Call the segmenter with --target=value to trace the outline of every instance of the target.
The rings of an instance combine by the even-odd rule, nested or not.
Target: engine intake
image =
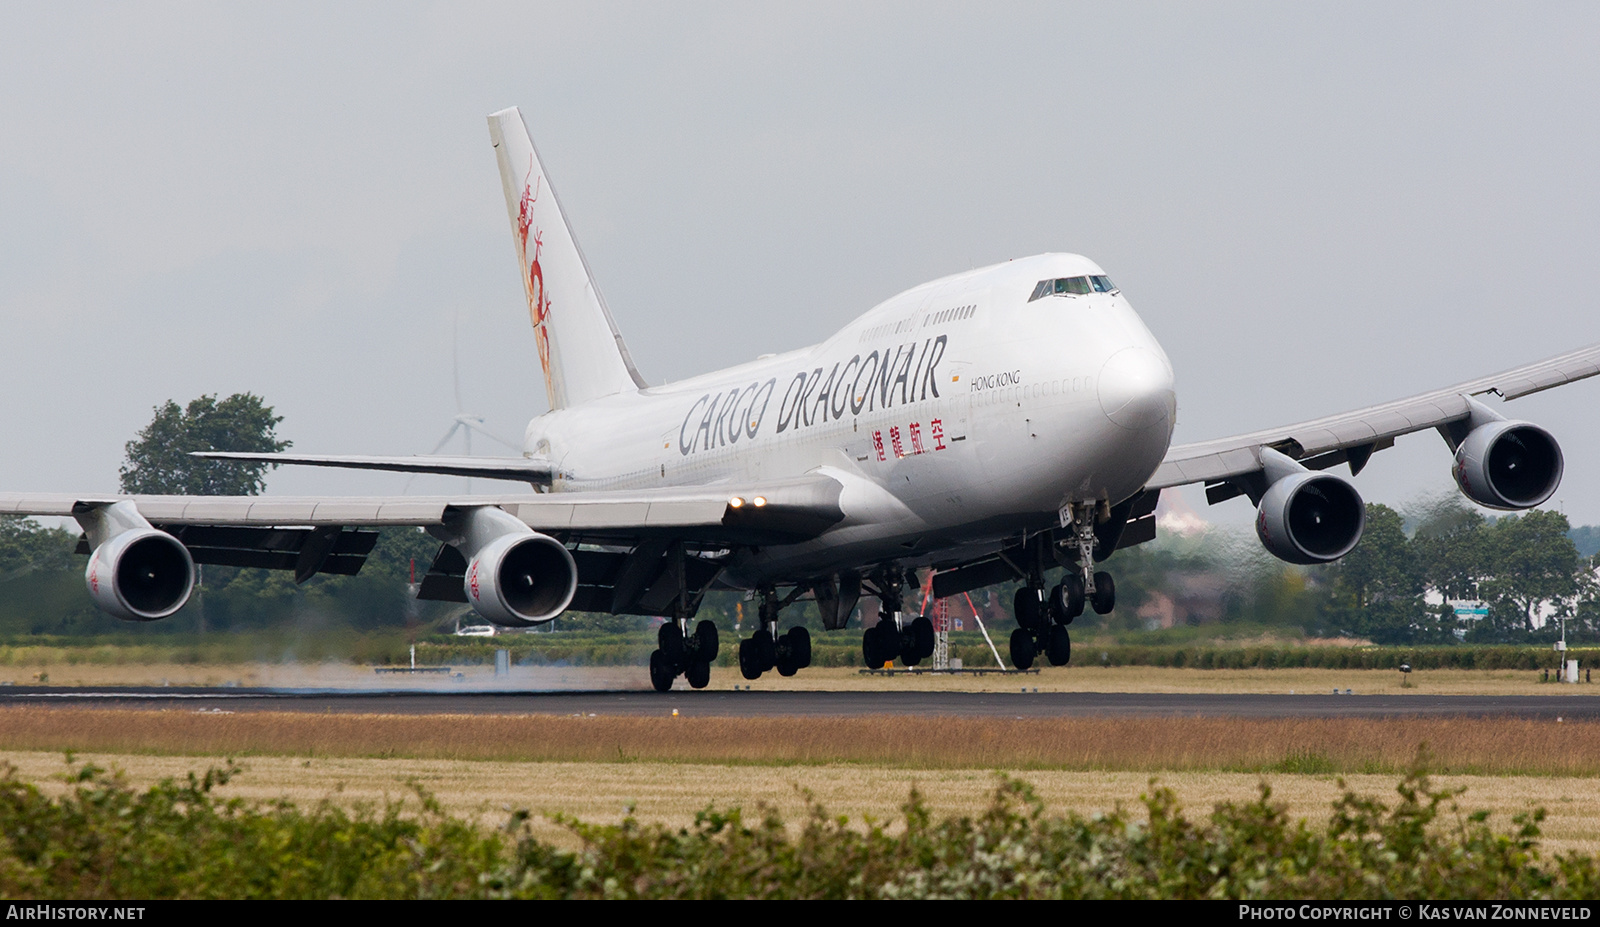
[[[1541,427],[1523,422],[1499,420],[1478,425],[1469,432],[1456,449],[1452,475],[1463,493],[1479,505],[1504,510],[1528,509],[1549,500],[1559,486],[1564,470],[1564,459],[1558,443],[1550,433]]]
[[[578,578],[575,562],[564,546],[552,538],[531,531],[526,535],[507,535],[489,543],[470,561],[464,582],[467,595],[474,609],[490,622],[507,627],[528,627],[552,620],[564,611],[576,592]]]
[[[91,596],[100,608],[115,617],[127,621],[151,621],[169,617],[185,605],[194,586],[194,564],[186,547],[171,535],[153,528],[134,528],[117,534],[94,549],[85,572],[85,579]]]
[[[528,627],[552,620],[564,611],[576,593],[579,573],[571,553],[558,540],[537,532],[508,513],[492,505],[458,510],[450,514],[444,527],[450,536],[440,535],[460,550],[468,562],[463,584],[467,599],[476,612],[492,623],[507,627]]]
[[[1349,553],[1361,539],[1365,520],[1365,505],[1357,490],[1347,481],[1335,475],[1309,471],[1295,461],[1270,449],[1263,449],[1262,456],[1266,478],[1272,482],[1259,500],[1256,527],[1258,537],[1270,553],[1284,561],[1302,565],[1332,562]]]

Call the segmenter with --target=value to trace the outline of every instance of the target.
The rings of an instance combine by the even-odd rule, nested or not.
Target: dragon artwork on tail
[[[550,305],[544,286],[540,258],[542,232],[533,226],[533,207],[539,196],[538,185],[541,178],[534,177],[534,167],[530,155],[530,166],[521,198],[517,223],[519,253],[527,274],[524,282],[531,320],[535,333],[536,343],[548,395],[553,397],[549,333],[547,327]],[[530,230],[533,238],[533,251],[531,260],[528,253]]]

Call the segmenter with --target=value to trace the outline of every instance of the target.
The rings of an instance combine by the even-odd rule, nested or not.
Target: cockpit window
[[[1117,289],[1106,275],[1093,275],[1043,280],[1038,283],[1030,298],[1030,302],[1051,295],[1086,295],[1092,292],[1110,293]]]

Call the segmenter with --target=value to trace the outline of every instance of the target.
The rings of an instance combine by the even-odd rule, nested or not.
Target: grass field
[[[1541,671],[1439,669],[1413,672],[1406,677],[1396,671],[1306,668],[1260,669],[1198,669],[1139,666],[1070,666],[1017,675],[930,674],[873,676],[848,668],[811,667],[790,678],[771,672],[754,682],[745,681],[736,670],[714,666],[709,688],[724,690],[748,686],[757,691],[904,690],[931,691],[1017,691],[1023,687],[1048,691],[1185,693],[1189,692],[1315,694],[1348,689],[1357,694],[1503,695],[1600,694],[1600,684],[1572,686],[1543,682]],[[512,666],[511,676],[496,678],[490,665],[452,667],[461,679],[376,674],[371,667],[343,662],[311,663],[175,663],[125,664],[42,660],[0,667],[0,684],[31,685],[42,680],[51,685],[173,685],[421,689],[648,689],[644,668],[607,666],[585,667]],[[681,677],[676,686],[688,689]]]
[[[517,806],[601,823],[618,821],[630,805],[642,821],[686,826],[706,806],[775,806],[791,823],[803,819],[808,793],[834,813],[892,819],[914,785],[939,813],[976,813],[989,801],[999,769],[1029,781],[1054,813],[1133,807],[1153,776],[1174,789],[1191,814],[1206,814],[1217,801],[1248,801],[1265,780],[1295,816],[1324,819],[1344,777],[1355,790],[1392,801],[1394,784],[1425,743],[1438,782],[1466,788],[1462,810],[1489,809],[1498,829],[1510,830],[1512,817],[1542,805],[1546,851],[1600,852],[1600,723],[1503,719],[1194,719],[716,718],[695,716],[692,698],[663,700],[662,717],[418,716],[19,708],[0,710],[0,759],[28,781],[50,783],[66,769],[63,752],[123,771],[136,786],[239,758],[247,771],[224,788],[225,796],[351,805],[412,797],[412,782],[429,790],[451,811],[494,826]],[[1019,676],[864,676],[851,669],[813,668],[787,679],[772,673],[751,684],[729,669],[714,669],[711,688],[768,690],[1237,692],[1308,695],[1348,689],[1358,694],[1589,694],[1590,687],[1543,684],[1535,671],[1435,670],[1412,672],[1313,669],[1225,670],[1075,666]],[[78,685],[221,685],[352,688],[511,689],[645,688],[643,672],[633,667],[514,667],[511,677],[496,679],[489,667],[461,667],[461,680],[375,675],[368,666],[339,663],[164,663],[144,665],[59,660],[0,667],[0,682]],[[544,821],[535,827],[541,837],[574,847],[564,829]]]
[[[930,717],[758,718],[670,716],[665,707],[661,717],[516,715],[386,715],[24,708],[0,709],[0,749],[206,756],[287,756],[550,762],[652,762],[762,766],[800,766],[848,763],[909,769],[1053,769],[1093,771],[1184,771],[1399,774],[1426,744],[1431,770],[1457,775],[1600,776],[1600,722],[1446,718],[1382,719],[1092,718],[1019,719]]]

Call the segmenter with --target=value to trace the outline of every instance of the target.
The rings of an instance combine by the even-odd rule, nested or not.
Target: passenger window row
[[[944,310],[931,314],[925,318],[923,326],[942,324],[947,321],[962,320],[969,318],[976,313],[977,305],[967,305]]]

